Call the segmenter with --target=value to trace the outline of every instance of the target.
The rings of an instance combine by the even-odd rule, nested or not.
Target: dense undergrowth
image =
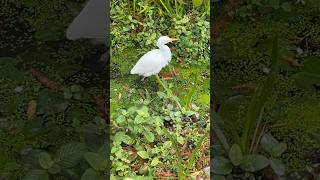
[[[219,179],[235,177],[245,179],[251,177],[273,179],[284,177],[291,179],[311,178],[319,178],[318,168],[319,160],[319,143],[314,137],[320,130],[320,120],[318,110],[319,105],[320,65],[319,47],[320,43],[319,38],[319,19],[320,5],[319,1],[308,0],[304,1],[286,1],[226,1],[214,4],[218,10],[214,13],[215,21],[213,25],[215,54],[213,63],[215,91],[219,107],[217,110],[222,119],[222,123],[218,123],[230,144],[238,143],[237,136],[242,136],[250,109],[250,104],[254,102],[253,94],[258,92],[257,88],[263,84],[268,88],[265,81],[272,71],[270,67],[272,58],[271,53],[273,38],[275,34],[279,33],[279,42],[278,46],[280,61],[279,69],[271,86],[271,91],[264,103],[262,95],[259,100],[265,105],[261,109],[261,115],[256,117],[260,124],[253,124],[253,128],[257,129],[260,134],[270,134],[280,143],[278,151],[282,153],[277,157],[284,163],[263,164],[254,164],[257,168],[253,170],[243,169],[243,166],[236,166],[225,171],[214,171]],[[251,139],[252,143],[256,140],[258,149],[253,153],[261,153],[267,156],[265,146],[257,139]],[[221,160],[217,155],[218,161],[229,162],[226,160]],[[283,171],[274,171],[270,170],[283,169]],[[269,143],[276,142],[271,138]],[[254,131],[250,136],[255,137]],[[240,152],[235,149],[231,152]]]
[[[105,140],[105,114],[99,110],[104,108],[104,98],[107,92],[104,88],[106,82],[104,74],[100,64],[96,63],[101,54],[101,50],[87,42],[72,42],[65,39],[65,31],[68,25],[79,12],[86,1],[35,1],[24,0],[20,1],[1,1],[0,10],[0,88],[0,147],[0,179],[103,179],[107,172],[106,167],[102,168],[98,167],[96,159],[107,162]]]

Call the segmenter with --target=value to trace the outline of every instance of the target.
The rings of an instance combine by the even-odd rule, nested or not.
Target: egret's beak
[[[170,38],[171,42],[176,41],[178,41],[178,39],[174,38]]]

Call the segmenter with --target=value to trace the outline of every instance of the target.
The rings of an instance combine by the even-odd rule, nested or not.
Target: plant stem
[[[241,146],[244,153],[248,154],[249,152],[249,146],[250,138],[253,128],[259,124],[261,120],[262,115],[267,98],[269,97],[273,87],[279,67],[279,58],[278,39],[278,35],[276,35],[273,41],[271,63],[272,61],[271,68],[271,72],[263,83],[259,85],[254,95],[253,96],[248,109],[245,120],[244,125],[243,133],[241,139]]]
[[[156,76],[156,77],[158,81],[165,90],[166,90],[168,96],[169,95],[171,98],[173,95],[170,89],[166,87],[164,83],[163,83],[157,73]],[[172,97],[172,101],[173,99],[179,108],[180,109],[182,109],[182,107],[180,103],[179,103],[177,99],[173,98]]]

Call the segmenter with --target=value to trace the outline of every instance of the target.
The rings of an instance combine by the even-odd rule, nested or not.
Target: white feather
[[[157,49],[155,49],[148,52],[141,57],[131,71],[131,74],[136,74],[144,76],[150,76],[159,73],[161,69],[167,65],[168,64],[168,60],[163,56],[161,50]]]

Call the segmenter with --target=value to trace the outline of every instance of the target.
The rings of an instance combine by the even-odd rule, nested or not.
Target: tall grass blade
[[[271,66],[271,71],[267,78],[264,82],[259,85],[249,105],[244,124],[244,128],[241,141],[241,145],[244,153],[248,153],[250,137],[254,128],[254,126],[260,123],[257,122],[261,120],[259,117],[263,110],[268,97],[270,96],[279,67],[279,54],[278,39],[278,35],[276,35],[274,39],[272,47]]]
[[[186,172],[186,176],[188,177],[190,173],[190,170],[196,159],[197,152],[200,150],[201,146],[202,145],[204,140],[206,139],[206,135],[205,135],[197,142],[196,146],[192,152],[191,157],[188,162]]]
[[[178,143],[175,137],[174,139],[173,136],[176,137],[175,135],[171,135],[169,131],[168,131],[166,127],[162,127],[164,128],[164,132],[167,137],[169,138],[172,143],[175,150],[177,154],[178,162],[178,179],[181,180],[185,180],[185,176],[183,168],[183,161]]]
[[[161,4],[164,8],[170,17],[172,16],[172,13],[169,7],[170,6],[166,6],[168,5],[162,1],[164,0],[159,0]]]
[[[196,87],[193,87],[188,93],[186,97],[185,96],[184,105],[185,109],[188,110],[192,101],[193,97],[196,92]]]

